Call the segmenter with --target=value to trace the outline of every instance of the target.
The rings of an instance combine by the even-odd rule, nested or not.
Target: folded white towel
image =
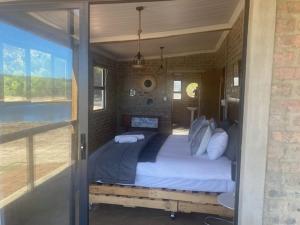
[[[116,141],[114,142],[121,143],[134,143],[138,141],[138,138],[133,136],[116,136],[114,140]]]
[[[123,134],[125,135],[121,135],[115,136],[115,140],[117,140],[121,137],[122,138],[130,137],[134,137],[138,139],[138,140],[142,140],[146,138],[145,137],[143,134]]]

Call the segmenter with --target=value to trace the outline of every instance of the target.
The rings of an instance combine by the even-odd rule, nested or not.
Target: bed
[[[137,164],[136,178],[134,185],[143,187],[154,188],[164,188],[189,191],[216,192],[232,192],[234,189],[234,183],[231,178],[231,161],[225,157],[212,161],[207,158],[207,155],[203,155],[200,159],[190,156],[190,144],[187,139],[187,136],[181,135],[170,135],[161,148],[157,156],[155,163],[143,162]]]
[[[189,213],[193,212],[202,213],[214,214],[227,217],[233,217],[233,211],[225,208],[218,204],[217,199],[218,194],[224,192],[233,192],[235,187],[235,183],[232,178],[232,162],[225,157],[210,161],[205,154],[200,158],[195,158],[190,155],[190,145],[186,135],[169,135],[159,148],[155,162],[136,162],[135,179],[122,183],[123,180],[112,182],[106,182],[91,175],[89,191],[90,204],[96,204],[100,203],[109,204],[115,204],[130,207],[143,207],[161,209],[171,212],[171,217],[174,217],[176,212],[182,212]],[[93,168],[89,171],[93,173]],[[126,164],[123,168],[127,168]]]

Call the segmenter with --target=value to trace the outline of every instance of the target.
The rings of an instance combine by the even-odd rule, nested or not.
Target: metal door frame
[[[88,102],[89,96],[88,91],[89,77],[88,79],[89,69],[89,19],[90,5],[88,1],[74,1],[72,0],[63,2],[58,0],[28,1],[16,1],[2,2],[0,1],[0,12],[17,12],[26,11],[59,10],[64,10],[79,9],[79,21],[80,27],[79,34],[80,37],[79,42],[79,63],[77,87],[77,130],[77,143],[80,143],[80,134],[85,134],[86,149],[83,154],[80,154],[80,145],[77,146],[78,159],[79,159],[75,166],[75,173],[73,183],[72,181],[73,190],[70,197],[74,199],[74,209],[71,213],[71,224],[88,225],[88,192],[87,169],[88,147],[87,145],[88,141]]]

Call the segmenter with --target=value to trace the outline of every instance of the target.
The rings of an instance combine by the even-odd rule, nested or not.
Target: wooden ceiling
[[[90,17],[90,39],[93,49],[100,53],[110,57],[116,60],[131,60],[136,53],[137,49],[138,14],[136,10],[136,6],[144,6],[145,8],[142,13],[142,26],[143,30],[142,34],[141,51],[145,58],[156,58],[160,56],[160,46],[165,46],[165,57],[188,55],[217,51],[222,42],[238,17],[244,6],[244,0],[143,0],[145,1],[131,0],[122,1],[120,0],[95,0],[90,2],[96,2],[101,4],[91,4]],[[68,13],[65,11],[44,11],[40,12],[28,13],[31,17],[49,26],[59,30],[68,31]],[[74,11],[75,21],[75,36],[79,33],[78,11]]]
[[[160,53],[159,46],[165,46],[165,52],[166,56],[186,55],[204,52],[213,52],[217,50],[229,29],[230,29],[244,7],[243,0],[174,0],[170,1],[140,2],[112,4],[96,4],[91,6],[91,25],[90,29],[91,43],[98,51],[106,55],[119,60],[129,60],[136,53],[137,47],[136,38],[137,40],[138,15],[136,9],[137,5],[146,7],[142,13],[142,26],[143,30],[142,35],[142,54],[147,58],[154,58],[159,56]]]

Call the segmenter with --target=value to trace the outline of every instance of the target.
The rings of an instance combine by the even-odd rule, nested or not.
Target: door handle
[[[86,144],[86,134],[81,134],[80,137],[80,146],[81,160],[85,160],[86,158],[87,145]]]

